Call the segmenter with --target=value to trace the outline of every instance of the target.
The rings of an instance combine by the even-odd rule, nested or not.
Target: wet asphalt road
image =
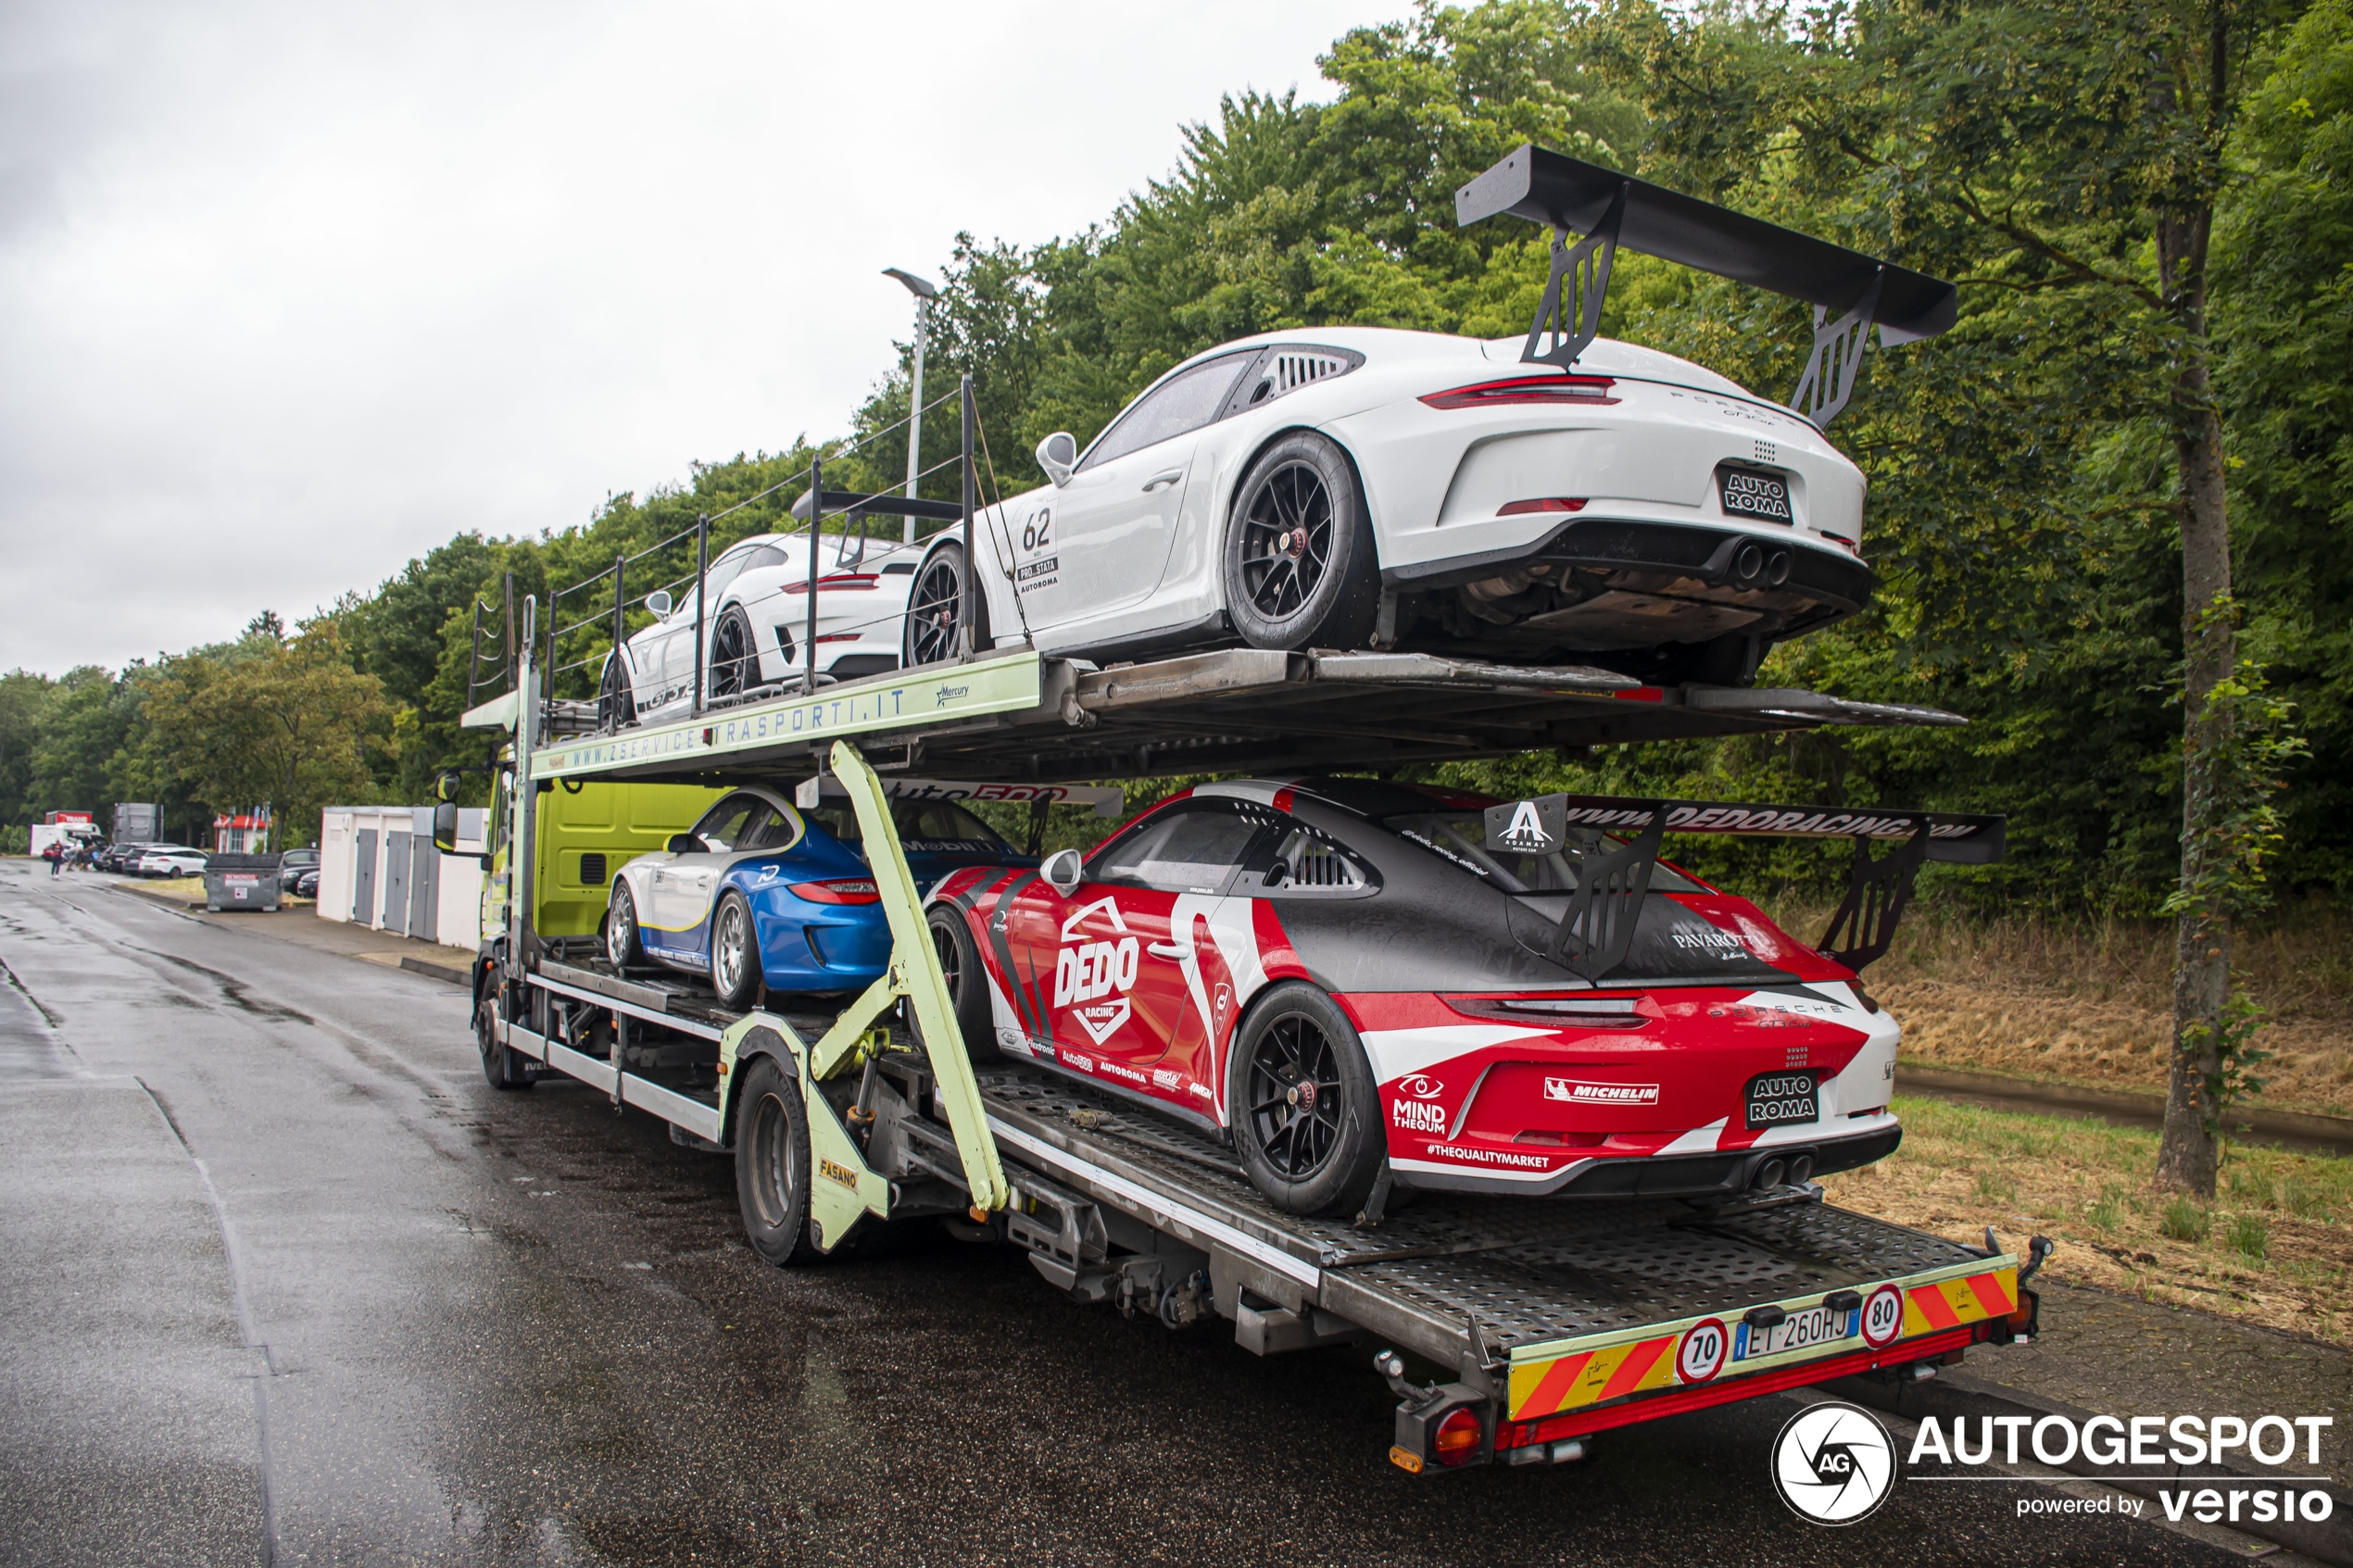
[[[1767,1444],[1797,1405],[1775,1398],[1607,1437],[1592,1463],[1413,1479],[1386,1463],[1392,1401],[1358,1348],[1261,1361],[1211,1324],[1181,1335],[1056,1297],[1011,1252],[931,1240],[889,1256],[777,1272],[740,1245],[730,1163],[672,1145],[663,1124],[571,1085],[497,1095],[480,1079],[461,993],[445,984],[189,919],[102,886],[0,861],[0,1562],[35,1563],[2213,1563],[2233,1555],[2139,1522],[2013,1517],[2030,1485],[1903,1486],[1871,1520],[1839,1532],[1795,1520],[1767,1482]]]

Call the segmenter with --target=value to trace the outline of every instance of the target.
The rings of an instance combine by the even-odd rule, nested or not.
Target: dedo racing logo
[[[1073,1018],[1099,1047],[1130,1017],[1131,1006],[1128,994],[1137,980],[1140,958],[1139,940],[1130,934],[1114,900],[1104,897],[1072,913],[1062,925],[1062,944],[1057,956],[1054,1003],[1056,1010],[1069,1009]],[[1104,939],[1085,940],[1081,929],[1089,917],[1101,911],[1117,935]]]
[[[1823,1402],[1807,1407],[1784,1424],[1773,1446],[1769,1463],[1776,1489],[1792,1511],[1811,1522],[1837,1527],[1867,1519],[1887,1499],[1895,1473],[1894,1445],[1880,1422],[1860,1408],[1841,1402]]]

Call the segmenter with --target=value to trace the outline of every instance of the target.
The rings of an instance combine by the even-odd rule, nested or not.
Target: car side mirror
[[[443,799],[434,806],[433,814],[432,839],[436,849],[444,853],[455,853],[459,822],[459,808],[453,800]]]
[[[1036,458],[1039,465],[1057,487],[1066,484],[1074,472],[1078,459],[1078,447],[1074,436],[1064,431],[1048,435],[1036,449]]]
[[[1076,848],[1065,848],[1048,858],[1041,866],[1041,875],[1060,895],[1068,896],[1076,889],[1081,880],[1082,859]]]
[[[645,608],[659,619],[665,619],[673,612],[673,601],[667,590],[657,590],[646,596],[644,601]]]
[[[672,854],[689,854],[702,852],[706,847],[698,836],[690,833],[679,833],[671,835],[664,845],[665,851]]]

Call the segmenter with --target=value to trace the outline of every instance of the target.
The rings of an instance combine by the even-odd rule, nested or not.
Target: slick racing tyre
[[[1316,986],[1296,980],[1272,986],[1254,1003],[1236,1032],[1228,1073],[1234,1137],[1247,1173],[1265,1197],[1278,1209],[1296,1214],[1355,1214],[1367,1198],[1387,1152],[1375,1081],[1357,1033],[1339,1007]]]
[[[605,928],[606,957],[617,972],[623,972],[641,962],[643,958],[638,922],[634,905],[634,897],[625,881],[616,880],[613,884]]]
[[[760,684],[760,664],[751,624],[741,607],[730,607],[720,614],[711,634],[707,694],[710,700],[740,696]]]
[[[821,1255],[809,1242],[809,1196],[812,1169],[810,1135],[799,1082],[781,1069],[775,1057],[755,1057],[744,1077],[736,1111],[736,1159],[740,1210],[749,1240],[756,1254],[770,1263],[783,1268],[810,1262]]]
[[[954,659],[961,651],[959,631],[963,610],[967,556],[963,541],[951,540],[940,544],[920,568],[911,593],[902,631],[902,666],[910,668]],[[985,653],[991,646],[985,594],[975,594],[974,648]]]
[[[529,1073],[529,1060],[499,1041],[497,1026],[500,1012],[496,987],[479,998],[475,1018],[478,1048],[487,1084],[498,1090],[528,1090],[534,1085]]]
[[[1253,647],[1283,649],[1316,646],[1347,650],[1365,647],[1373,633],[1381,592],[1372,532],[1355,469],[1344,451],[1325,436],[1302,432],[1280,439],[1257,459],[1243,481],[1227,534],[1222,573],[1225,602],[1237,632]]]
[[[751,912],[743,893],[732,888],[724,892],[711,917],[710,958],[711,981],[722,1006],[738,1011],[749,1009],[756,999],[761,978],[761,956]]]
[[[939,907],[929,911],[927,924],[951,1000],[955,1021],[970,1060],[983,1062],[1000,1059],[988,977],[969,925],[962,914],[952,908]],[[915,1015],[911,1005],[907,1012],[912,1022]]]

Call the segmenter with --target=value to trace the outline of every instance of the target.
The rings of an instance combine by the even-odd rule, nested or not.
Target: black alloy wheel
[[[711,917],[710,958],[711,982],[722,1005],[740,1011],[754,1005],[762,973],[755,924],[744,894],[732,888],[723,893]]]
[[[1000,1059],[988,979],[971,930],[963,914],[950,906],[937,906],[927,912],[926,922],[947,986],[956,1025],[970,1060],[982,1062]],[[917,1016],[911,1003],[906,1013],[912,1021]],[[920,1023],[915,1030],[920,1042]]]
[[[761,1056],[753,1060],[744,1075],[736,1115],[736,1155],[739,1206],[748,1238],[756,1255],[780,1268],[810,1262],[821,1255],[810,1239],[811,1142],[799,1079],[784,1072],[774,1057]]]
[[[608,656],[600,679],[598,701],[598,722],[600,730],[610,732],[632,722],[635,718],[634,698],[623,656],[617,653]]]
[[[1234,1137],[1252,1182],[1275,1206],[1293,1213],[1354,1212],[1363,1204],[1386,1152],[1372,1073],[1353,1028],[1331,999],[1311,984],[1290,982],[1269,988],[1237,1031],[1233,1060]]]
[[[939,546],[921,566],[910,595],[902,638],[902,665],[909,668],[957,659],[962,650],[958,633],[963,610],[966,556],[961,541],[950,541]],[[989,648],[986,598],[975,596],[974,648],[985,652]]]
[[[1297,433],[1276,443],[1258,458],[1244,480],[1228,532],[1224,574],[1227,610],[1239,633],[1253,646],[1286,649],[1312,646],[1352,649],[1365,646],[1372,636],[1379,600],[1378,572],[1369,521],[1353,465],[1334,442],[1311,433]]]
[[[749,620],[739,607],[731,607],[722,612],[711,631],[706,698],[712,701],[742,696],[759,684],[759,658]]]

